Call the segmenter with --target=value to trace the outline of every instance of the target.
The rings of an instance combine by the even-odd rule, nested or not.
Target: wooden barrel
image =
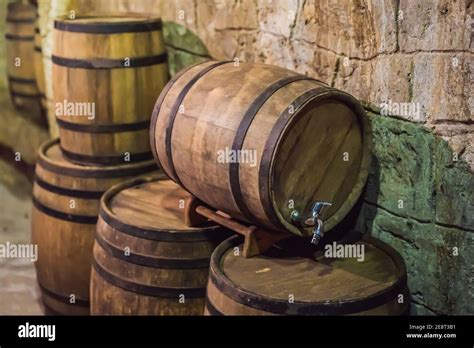
[[[46,95],[46,90],[45,75],[43,63],[42,46],[42,40],[40,32],[39,24],[38,19],[36,21],[34,39],[34,55],[35,75],[38,91],[40,96],[41,108],[42,114],[46,117],[48,105]]]
[[[362,239],[352,246],[364,247],[363,259],[354,257],[339,258],[344,255],[336,249],[333,255],[327,254],[326,247],[317,251],[290,253],[291,248],[281,247],[274,247],[265,254],[250,258],[243,258],[241,240],[238,236],[230,238],[216,248],[211,259],[210,278],[208,283],[205,315],[404,315],[409,313],[410,299],[407,283],[406,269],[403,259],[394,249],[379,240],[364,235]]]
[[[299,227],[290,218],[294,209],[305,215],[316,201],[332,202],[332,207],[323,212],[322,217],[327,231],[338,224],[354,205],[361,192],[367,178],[371,155],[370,151],[371,137],[364,109],[357,100],[348,94],[330,87],[316,80],[279,67],[260,64],[209,61],[191,67],[180,73],[168,83],[157,101],[153,114],[150,135],[155,158],[169,177],[204,202],[238,219],[254,223],[273,230],[289,231],[298,235],[309,235],[312,229]]]
[[[52,312],[64,314],[89,314],[89,288],[95,227],[99,211],[100,196],[110,187],[122,181],[156,169],[156,165],[151,161],[125,165],[96,167],[75,165],[65,160],[60,152],[58,139],[43,144],[39,151],[33,195],[32,226],[32,243],[38,245],[38,260],[36,264],[37,279],[41,290],[44,303]]]
[[[30,116],[35,120],[39,120],[40,110],[40,95],[37,86],[35,75],[35,65],[32,60],[34,53],[34,36],[36,16],[36,9],[33,5],[22,3],[9,3],[8,6],[6,33],[7,71],[11,98],[13,105],[17,108],[34,114]]]
[[[91,278],[91,313],[99,315],[203,315],[206,288],[211,253],[219,243],[230,235],[228,231],[218,226],[209,224],[198,228],[185,226],[184,221],[184,200],[190,195],[163,175],[158,177],[141,178],[124,183],[109,190],[102,198],[100,214],[94,248],[94,260]]]
[[[168,78],[165,47],[162,35],[162,24],[161,19],[135,16],[130,15],[121,17],[85,17],[72,20],[64,18],[56,20],[54,25],[53,72],[53,96],[63,154],[70,160],[77,163],[102,165],[123,163],[124,156],[128,156],[131,162],[142,161],[152,158],[148,134],[149,124],[154,102]]]

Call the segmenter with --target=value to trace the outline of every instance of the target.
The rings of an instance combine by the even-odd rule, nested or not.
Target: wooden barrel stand
[[[290,237],[292,234],[288,232],[272,231],[237,221],[230,216],[220,211],[216,211],[206,205],[195,197],[191,195],[185,201],[185,212],[184,221],[187,226],[194,227],[200,226],[208,222],[209,220],[227,228],[232,231],[244,236],[243,251],[243,257],[250,257],[258,255],[266,251],[275,243],[279,241]]]

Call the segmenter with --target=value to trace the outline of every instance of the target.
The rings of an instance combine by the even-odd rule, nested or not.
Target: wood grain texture
[[[34,44],[35,28],[36,8],[30,4],[22,3],[8,3],[6,33],[5,32],[6,44],[7,73],[9,81],[9,86],[12,103],[17,109],[39,113],[41,105],[40,94],[37,85],[35,73],[35,65],[32,59],[34,55]]]
[[[39,94],[41,99],[41,105],[42,112],[45,116],[47,112],[48,105],[46,97],[46,88],[45,73],[43,63],[42,42],[38,20],[37,18],[35,23],[34,46],[34,57],[35,77]]]
[[[90,274],[96,220],[99,212],[99,203],[101,194],[110,187],[122,181],[155,169],[151,161],[123,166],[107,167],[88,167],[71,164],[61,156],[58,139],[45,143],[39,150],[35,184],[33,190],[34,202],[32,216],[32,243],[38,245],[38,260],[35,265],[44,303],[55,312],[66,315],[85,314],[90,311],[88,307]],[[71,294],[76,302],[70,303]],[[124,172],[128,170],[128,176],[123,176]]]
[[[401,315],[407,313],[410,303],[407,285],[405,264],[397,252],[384,243],[368,236],[364,236],[358,243],[365,246],[365,260],[359,261],[355,258],[325,258],[322,251],[291,252],[282,248],[275,247],[264,255],[246,259],[241,254],[242,246],[236,237],[232,237],[217,248],[212,257],[210,276],[207,291],[207,305],[206,314],[223,315]],[[404,299],[403,303],[399,303],[399,295],[403,295]]]
[[[184,202],[190,194],[162,175],[128,181],[111,189],[103,196],[94,249],[94,264],[91,280],[91,313],[99,315],[202,315],[204,308],[205,287],[207,283],[210,257],[213,250],[230,233],[220,227],[207,223],[200,227],[187,227],[184,222]]]
[[[86,303],[77,303],[73,305],[66,303],[64,299],[43,290],[41,296],[45,310],[45,314],[48,315],[58,316],[63,315],[90,315],[90,310],[88,302]]]
[[[124,153],[131,153],[131,161],[141,160],[139,154],[151,154],[148,135],[149,122],[154,102],[168,79],[165,48],[161,29],[146,31],[106,33],[115,24],[129,23],[127,30],[131,31],[146,22],[161,23],[161,19],[144,17],[98,17],[70,19],[57,19],[55,26],[63,24],[64,28],[54,30],[53,71],[53,86],[54,104],[66,102],[77,103],[94,103],[95,111],[95,119],[83,115],[62,113],[56,114],[59,121],[61,146],[71,161],[85,164],[124,163]],[[87,30],[98,25],[105,33],[88,33]],[[80,24],[86,32],[76,32],[72,26]],[[120,129],[107,130],[107,126],[121,126]],[[82,68],[78,63],[91,66]],[[115,157],[108,162],[105,157]],[[98,68],[104,64],[109,67]],[[114,62],[115,67],[108,66]]]
[[[156,158],[168,175],[203,202],[236,218],[273,230],[289,231],[298,235],[309,235],[311,230],[298,228],[292,224],[290,217],[293,208],[307,213],[313,202],[327,200],[334,205],[322,213],[327,231],[338,224],[354,205],[366,181],[371,154],[371,137],[367,119],[360,103],[351,96],[314,80],[282,68],[266,65],[228,62],[214,67],[219,62],[205,62],[187,70],[166,87],[167,92],[156,104],[152,119],[151,139]],[[243,160],[236,164],[219,161],[219,153],[228,150],[243,150],[246,155],[255,155],[253,163]]]

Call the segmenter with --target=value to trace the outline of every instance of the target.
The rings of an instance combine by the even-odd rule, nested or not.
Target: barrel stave
[[[181,90],[194,78],[201,72],[216,62],[211,61],[207,61],[192,67],[188,70],[175,81],[170,81],[171,87],[167,92],[166,95],[160,104],[156,104],[154,109],[153,116],[154,128],[150,130],[153,134],[154,143],[151,145],[158,144],[166,143],[166,134],[167,130],[170,126],[170,120],[166,117],[160,117],[157,111],[168,113],[173,108]],[[177,179],[172,170],[171,164],[168,159],[165,146],[156,146],[155,148],[157,160],[164,171],[175,183]]]
[[[42,293],[42,297],[46,307],[56,313],[63,314],[89,314],[89,288],[93,246],[100,198],[104,191],[114,184],[156,168],[151,161],[112,167],[94,167],[78,166],[64,160],[59,148],[58,139],[43,144],[39,151],[35,182],[33,189],[32,232],[32,242],[38,245],[38,260],[35,264],[38,282]]]
[[[290,218],[294,209],[306,215],[316,201],[329,201],[333,207],[324,210],[321,215],[328,231],[345,217],[359,196],[368,174],[371,136],[364,110],[356,99],[321,82],[285,69],[269,65],[226,62],[207,62],[184,72],[170,87],[166,95],[160,97],[163,101],[154,107],[151,138],[156,157],[171,178],[205,203],[234,217],[272,230],[289,231],[298,235],[306,236],[312,234],[312,229],[299,227]]]
[[[209,225],[198,227],[189,227],[183,224],[184,210],[179,204],[190,195],[169,180],[162,177],[151,177],[127,182],[108,191],[101,201],[101,212],[97,228],[91,284],[92,313],[102,315],[201,315],[204,308],[205,287],[208,279],[210,255],[219,242],[229,235],[227,231],[217,226]]]
[[[206,315],[403,315],[409,312],[410,296],[407,286],[406,268],[402,258],[395,250],[386,244],[367,235],[363,235],[361,239],[353,243],[364,248],[364,261],[349,256],[342,258],[328,259],[322,250],[299,250],[296,255],[282,245],[269,251],[263,255],[245,259],[236,249],[242,250],[241,240],[235,236],[225,241],[215,250],[211,259],[210,276],[207,289],[206,308]]]
[[[36,10],[34,6],[28,4],[18,3],[10,3],[8,6],[5,36],[6,40],[6,62],[7,74],[11,99],[14,106],[18,109],[36,113],[28,115],[35,120],[39,115],[41,101],[35,77],[35,64],[31,61],[34,54],[34,44],[35,30]]]
[[[54,99],[63,152],[68,159],[78,164],[107,165],[141,161],[152,157],[147,130],[155,98],[167,81],[168,75],[166,60],[166,51],[162,35],[160,19],[128,15],[118,17],[111,16],[95,17],[81,17],[73,20],[62,18],[55,21],[53,63]],[[81,105],[88,107],[80,109],[73,108]]]

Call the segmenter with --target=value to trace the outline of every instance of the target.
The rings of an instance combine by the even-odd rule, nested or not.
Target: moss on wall
[[[166,43],[168,58],[169,70],[171,77],[184,67],[203,61],[210,59],[207,49],[204,45],[199,37],[185,27],[175,22],[164,22],[163,29],[164,39]]]
[[[469,165],[461,160],[453,161],[456,157],[446,142],[422,126],[369,112],[374,138],[373,160],[359,222],[359,228],[387,242],[399,251],[407,264],[409,286],[411,291],[413,304],[412,309],[414,314],[474,314],[474,276],[473,272],[474,254],[474,175],[470,170]]]

